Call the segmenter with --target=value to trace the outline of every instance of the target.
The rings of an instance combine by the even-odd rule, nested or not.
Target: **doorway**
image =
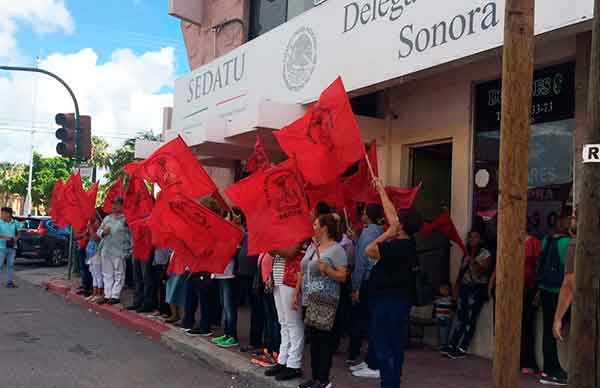
[[[423,188],[417,197],[415,203],[416,208],[421,212],[425,220],[430,220],[436,218],[440,213],[444,207],[451,209],[452,167],[452,142],[447,142],[428,145],[412,147],[410,154],[411,165],[410,172],[410,182],[413,187],[422,182]]]
[[[420,211],[425,221],[430,221],[438,217],[444,207],[451,208],[452,142],[445,142],[412,147],[410,151],[410,183],[413,187],[422,182],[422,188],[415,201],[415,208]],[[450,243],[446,236],[439,232],[426,237],[417,235],[416,239],[419,258],[422,269],[428,274],[436,291],[439,285],[450,281]]]

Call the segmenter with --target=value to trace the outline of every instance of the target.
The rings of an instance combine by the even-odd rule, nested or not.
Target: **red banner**
[[[130,223],[138,219],[148,217],[152,211],[154,204],[154,200],[149,192],[144,180],[134,175],[129,178],[129,180],[125,191],[124,200],[123,212],[128,223]]]
[[[193,200],[180,194],[172,194],[165,196],[163,192],[155,205],[150,218],[150,225],[152,232],[152,241],[155,246],[167,247],[172,249],[181,261],[194,272],[223,273],[226,267],[235,253],[243,235],[240,229]]]
[[[305,115],[280,131],[274,133],[281,147],[290,158],[296,158],[298,162],[298,167],[306,180],[316,186],[329,183],[338,178],[354,163],[364,156],[365,149],[358,126],[341,79],[338,77],[321,95],[318,102],[308,109]]]
[[[153,248],[152,243],[152,235],[149,222],[149,217],[145,217],[128,223],[132,235],[133,245],[133,258],[139,260],[146,262],[150,260]]]
[[[245,213],[248,229],[248,254],[254,255],[275,249],[287,247],[308,237],[313,234],[312,222],[309,209],[303,187],[303,182],[296,168],[295,161],[290,159],[265,171],[256,173],[240,181],[227,189],[225,194]]]
[[[438,218],[429,223],[425,223],[421,231],[421,235],[426,237],[436,231],[438,231],[445,235],[448,239],[457,244],[462,250],[465,256],[469,255],[468,254],[466,247],[456,228],[454,223],[450,216],[449,209],[444,209]]]
[[[259,136],[257,135],[256,141],[253,154],[248,158],[246,165],[246,171],[251,174],[258,171],[264,171],[270,167],[270,161],[268,156],[263,145]]]
[[[216,191],[217,187],[202,166],[200,162],[189,148],[182,138],[179,136],[157,149],[147,160],[128,164],[124,169],[129,175],[137,175],[141,178],[149,182],[158,184],[162,191],[170,191],[184,194],[192,198],[198,198]]]
[[[55,184],[52,192],[50,206],[51,204],[50,212],[50,216],[55,222],[57,226],[61,228],[65,228],[68,224],[68,223],[64,217],[63,201],[64,189],[64,184],[62,179],[58,179]]]
[[[124,194],[123,189],[123,185],[122,178],[120,175],[117,180],[109,189],[106,196],[103,204],[102,209],[105,214],[109,214],[112,213],[112,202],[117,198],[122,198]]]

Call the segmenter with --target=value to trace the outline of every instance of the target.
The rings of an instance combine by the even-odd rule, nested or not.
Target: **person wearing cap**
[[[2,271],[6,260],[7,272],[6,288],[17,288],[13,280],[14,263],[16,255],[16,246],[19,235],[19,223],[13,219],[13,209],[9,207],[2,207],[0,214],[0,274]]]
[[[103,220],[99,228],[97,233],[101,239],[101,248],[100,253],[102,261],[102,265],[104,289],[104,294],[105,298],[97,302],[100,304],[106,303],[112,305],[120,303],[120,296],[123,286],[125,278],[125,258],[131,253],[131,236],[122,211],[123,205],[123,199],[117,196],[112,203],[112,213]]]

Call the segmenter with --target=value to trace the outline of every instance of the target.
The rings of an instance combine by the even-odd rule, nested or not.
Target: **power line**
[[[0,131],[14,132],[21,133],[29,133],[33,132],[36,134],[42,134],[55,135],[55,131],[46,130],[40,129],[36,127],[32,129],[20,128],[8,127],[4,127],[0,126]],[[100,133],[93,133],[94,136],[117,139],[126,140],[130,139],[135,137],[135,135],[115,135]]]

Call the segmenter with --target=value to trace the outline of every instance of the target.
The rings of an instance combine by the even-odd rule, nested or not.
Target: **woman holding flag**
[[[402,368],[404,360],[405,330],[411,308],[416,285],[415,269],[418,265],[416,243],[413,237],[420,229],[422,225],[421,215],[413,209],[403,210],[398,213],[380,181],[374,180],[380,196],[387,221],[389,225],[388,229],[366,247],[365,255],[377,262],[371,271],[368,285],[371,304],[371,317],[369,325],[369,330],[375,350],[375,355],[380,368],[381,380],[381,388],[399,388],[402,374]]]
[[[312,379],[301,384],[297,388],[334,388],[329,379],[333,356],[337,348],[340,331],[339,304],[341,293],[341,284],[347,280],[348,274],[348,260],[346,252],[340,243],[342,236],[339,218],[331,214],[326,214],[318,217],[314,222],[314,243],[308,249],[302,261],[298,288],[293,302],[294,308],[299,308],[300,294],[302,299],[302,305],[306,307],[306,315],[305,322],[309,329],[310,336]]]
[[[131,236],[122,211],[123,207],[123,199],[119,197],[113,200],[112,205],[113,212],[102,221],[97,233],[101,240],[101,250],[103,277],[105,298],[97,303],[101,304],[106,303],[112,305],[120,303],[120,295],[123,287],[125,275],[124,270],[125,264],[124,260],[131,252]]]

